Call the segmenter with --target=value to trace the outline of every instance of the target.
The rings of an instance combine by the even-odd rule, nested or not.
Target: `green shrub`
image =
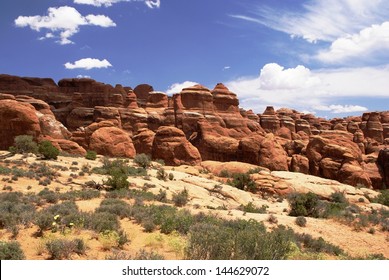
[[[158,168],[157,175],[157,179],[165,181],[167,181],[168,177],[168,173],[162,168],[160,168],[159,170]]]
[[[145,169],[147,169],[151,164],[151,160],[150,156],[147,155],[143,153],[141,154],[137,154],[134,158],[134,162],[139,166]]]
[[[157,253],[153,252],[147,252],[146,250],[142,249],[134,256],[133,260],[164,260],[164,257],[161,255]]]
[[[236,173],[238,174],[233,174],[233,176],[232,181],[229,181],[229,184],[234,187],[239,188],[237,189],[253,192],[257,191],[256,190],[256,186],[255,182],[251,179],[250,174],[244,173]]]
[[[20,243],[14,241],[10,242],[6,242],[2,241],[0,243],[0,260],[24,260],[25,258],[24,252],[22,250],[20,246]]]
[[[131,206],[124,201],[119,199],[108,198],[108,199],[103,200],[100,205],[96,210],[97,213],[102,212],[110,213],[115,215],[121,218],[129,217],[131,213]]]
[[[180,207],[182,207],[186,205],[188,201],[188,195],[189,195],[187,190],[185,189],[183,190],[177,194],[173,194],[172,200],[173,200],[175,206]]]
[[[57,158],[59,154],[59,150],[55,147],[53,145],[50,141],[42,141],[39,145],[39,152],[43,157],[45,159],[57,159]]]
[[[130,184],[128,180],[127,181],[127,177],[126,173],[124,173],[119,169],[115,169],[110,172],[110,177],[103,183],[106,185],[111,187],[111,190],[122,189],[126,189],[128,188]]]
[[[160,189],[158,194],[155,197],[156,200],[160,202],[167,202],[167,194],[165,190]]]
[[[29,199],[20,193],[16,192],[12,192],[8,193],[0,193],[0,229],[10,229],[15,226],[21,224],[26,226],[32,221],[35,213],[35,207]]]
[[[19,135],[14,138],[14,145],[16,145],[11,148],[12,153],[13,152],[22,154],[27,153],[32,153],[37,154],[38,150],[38,146],[36,142],[34,141],[32,136],[28,135]]]
[[[252,202],[249,202],[248,204],[240,207],[241,210],[248,213],[256,213],[265,214],[267,211],[268,206],[267,205],[263,205],[259,208],[255,206]]]
[[[382,190],[380,194],[378,195],[376,199],[373,200],[373,202],[382,204],[388,206],[389,206],[389,190]]]
[[[94,151],[88,150],[85,156],[86,159],[91,160],[96,160],[97,156],[97,153]]]
[[[68,240],[64,239],[53,239],[55,240],[51,240],[46,243],[46,248],[50,257],[50,259],[55,260],[60,260],[71,259],[71,254],[76,253],[80,255],[85,253],[86,249],[86,247],[85,242],[81,239]]]
[[[174,174],[173,173],[169,173],[168,177],[170,181],[174,180]]]
[[[295,217],[301,216],[318,217],[319,215],[319,208],[318,210],[319,203],[319,199],[317,195],[311,192],[310,192],[306,194],[300,194],[296,193],[289,196],[288,199],[291,209],[290,213],[288,214],[291,216],[297,216]]]
[[[105,212],[96,212],[98,213],[93,213],[88,219],[86,227],[91,229],[97,232],[103,232],[107,230],[116,231],[120,230],[119,229],[119,223],[117,215],[111,213]]]
[[[291,231],[280,227],[268,233],[262,223],[252,220],[247,221],[244,220],[230,221],[208,223],[210,222],[198,223],[192,226],[189,232],[189,236],[188,245],[185,251],[185,259],[208,260],[230,260],[234,259],[241,260],[257,260],[261,259],[278,260],[286,259],[288,255],[292,250],[291,243],[293,239],[293,235]]]
[[[224,169],[220,171],[219,177],[228,178],[232,177],[232,175],[228,170]]]
[[[298,226],[303,227],[305,227],[307,223],[307,222],[306,218],[303,216],[298,216],[297,218],[296,216],[295,222]]]

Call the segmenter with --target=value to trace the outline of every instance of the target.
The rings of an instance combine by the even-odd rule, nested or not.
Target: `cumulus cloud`
[[[102,15],[92,15],[92,14],[85,16],[81,15],[74,7],[65,6],[56,8],[52,7],[48,9],[48,16],[19,16],[15,21],[15,25],[18,27],[29,27],[33,30],[39,32],[43,29],[47,29],[50,31],[44,36],[47,38],[59,37],[60,38],[58,42],[63,45],[74,43],[69,38],[79,32],[81,26],[97,26],[105,28],[117,26],[109,17]]]
[[[346,61],[350,59],[360,58],[361,56],[366,57],[374,53],[375,54],[381,51],[388,51],[389,47],[389,22],[385,22],[380,25],[373,25],[370,27],[362,29],[360,32],[355,34],[336,39],[331,45],[329,49],[320,51],[316,57],[319,60],[326,63],[338,63]]]
[[[329,111],[332,113],[348,113],[359,112],[363,112],[368,110],[368,108],[362,106],[354,105],[317,105],[319,106],[314,106],[314,109],[321,111]]]
[[[341,104],[348,99],[356,100],[359,98],[389,98],[389,78],[389,65],[380,67],[367,67],[311,70],[303,66],[287,69],[277,64],[272,63],[264,66],[261,70],[259,76],[245,77],[225,82],[226,85],[229,89],[237,94],[241,102],[241,106],[247,109],[252,109],[257,112],[262,112],[268,105],[272,105],[278,108],[285,107],[293,108],[302,111],[323,111],[333,113],[344,113],[365,111],[368,109],[357,101],[352,102],[355,104]]]
[[[265,64],[260,73],[260,77],[259,81],[261,89],[267,90],[278,89],[293,89],[308,88],[316,85],[320,83],[320,79],[317,77],[312,75],[311,70],[299,64],[296,68],[291,68],[287,69],[275,63]]]
[[[182,91],[182,89],[194,86],[194,85],[198,84],[198,83],[190,81],[184,81],[186,82],[179,83],[175,83],[170,86],[167,90],[166,93],[169,94],[174,94],[178,93]]]
[[[106,6],[104,7],[109,7],[116,3],[123,2],[144,2],[148,7],[152,9],[155,8],[159,8],[161,3],[160,4],[160,0],[74,0],[74,3],[79,4],[92,5],[97,7]]]
[[[95,68],[105,68],[112,67],[111,63],[107,60],[106,59],[102,60],[90,58],[85,58],[74,62],[75,63],[71,63],[69,62],[64,64],[65,68],[68,69],[82,69],[89,70]]]
[[[389,10],[389,1],[373,0],[368,1],[364,0],[313,0],[304,2],[300,11],[296,10],[292,11],[286,10],[270,8],[260,4],[257,9],[251,9],[251,14],[241,15],[231,15],[232,17],[261,24],[273,29],[295,36],[301,37],[310,42],[314,42],[320,40],[331,42],[346,35],[355,33],[373,24],[384,22],[387,18]]]

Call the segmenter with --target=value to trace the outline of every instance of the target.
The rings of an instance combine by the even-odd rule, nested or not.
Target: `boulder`
[[[177,128],[164,126],[159,128],[155,135],[153,142],[152,153],[152,159],[162,159],[168,165],[181,165],[185,164],[190,165],[195,165],[201,163],[201,156],[197,148],[192,145],[185,137],[184,132]]]
[[[89,145],[89,149],[97,152],[98,154],[115,157],[128,157],[133,158],[136,154],[134,146],[132,141],[128,134],[124,131],[116,127],[102,127],[93,132],[94,133],[90,136]]]
[[[38,115],[37,117],[37,112],[33,106],[29,104],[19,102],[15,100],[8,99],[0,100],[0,149],[6,150],[14,144],[14,138],[19,135],[31,135],[36,139],[41,135],[41,130]]]

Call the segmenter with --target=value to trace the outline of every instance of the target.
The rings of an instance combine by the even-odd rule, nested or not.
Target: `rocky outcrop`
[[[379,167],[379,169],[383,179],[383,189],[387,189],[389,186],[389,149],[384,149],[380,151],[377,160],[377,164]]]
[[[185,165],[183,164],[192,165],[199,164],[201,161],[201,156],[197,148],[193,146],[190,142],[186,140],[185,135],[180,129],[173,127],[160,127],[156,133],[153,141],[152,152],[152,159],[162,159],[166,164],[171,165]]]
[[[335,132],[329,131],[318,136],[312,136],[306,149],[307,158],[309,159],[310,170],[310,174],[317,176],[340,181],[341,182],[355,186],[359,185],[363,185],[367,187],[372,187],[371,179],[363,169],[361,165],[362,161],[362,154],[357,144],[352,141],[352,134],[345,132]]]
[[[36,113],[37,112],[33,106],[29,104],[19,102],[15,100],[8,99],[0,100],[0,149],[6,150],[14,144],[14,138],[19,135],[30,135],[37,139],[41,134],[41,130],[40,126],[39,119]]]
[[[94,133],[90,136],[89,145],[89,149],[95,151],[99,154],[115,157],[128,157],[133,158],[136,154],[134,146],[132,140],[126,132],[116,127],[102,127],[93,132]]]

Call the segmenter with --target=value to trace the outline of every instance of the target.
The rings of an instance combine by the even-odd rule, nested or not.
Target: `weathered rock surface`
[[[186,164],[193,165],[201,163],[201,156],[198,150],[185,138],[185,134],[179,129],[172,127],[160,127],[156,133],[153,141],[152,152],[152,159],[162,159],[166,164],[171,165],[181,165]]]
[[[99,154],[116,157],[134,157],[136,153],[132,140],[126,132],[116,127],[103,127],[98,129],[91,135],[89,143],[89,148],[95,151]]]

